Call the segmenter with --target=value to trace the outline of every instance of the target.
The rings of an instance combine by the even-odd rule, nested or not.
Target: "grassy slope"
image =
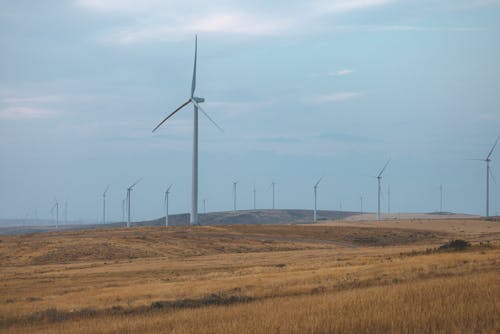
[[[128,328],[133,332],[143,331],[206,332],[290,332],[401,331],[473,331],[494,332],[499,330],[499,303],[500,287],[498,283],[500,251],[495,244],[489,247],[476,247],[464,253],[418,253],[450,237],[442,233],[397,229],[320,226],[230,226],[226,227],[174,228],[167,231],[161,228],[145,228],[68,232],[6,237],[0,237],[0,284],[0,330],[12,332],[41,331],[54,332],[81,331],[123,332]],[[159,310],[149,307],[154,301],[176,302],[188,298],[198,302],[200,307],[212,293],[223,300],[250,299],[250,303],[174,310],[170,308]],[[56,317],[45,312],[57,307]]]

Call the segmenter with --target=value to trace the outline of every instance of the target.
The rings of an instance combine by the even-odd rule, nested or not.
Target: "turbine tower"
[[[237,185],[239,181],[233,181],[233,212],[236,212],[236,201],[237,193],[236,195]]]
[[[313,188],[314,190],[314,213],[313,218],[315,223],[317,220],[317,192],[318,186],[321,181],[323,178],[322,176],[316,183]]]
[[[256,210],[256,189],[254,184],[253,191],[253,209]]]
[[[106,195],[109,188],[109,185],[108,185],[102,195],[103,199],[103,217],[102,219],[104,225],[106,222]]]
[[[272,208],[274,211],[275,207],[275,191],[276,183],[274,182],[271,183],[272,191]]]
[[[440,210],[439,210],[441,214],[443,211],[443,187],[441,184],[439,188],[440,192]]]
[[[132,191],[134,186],[138,184],[142,179],[143,178],[141,178],[137,180],[137,181],[127,188],[126,203],[127,201],[127,227],[130,227],[131,225],[131,191]]]
[[[190,98],[166,117],[152,130],[152,132],[156,131],[160,126],[176,113],[186,106],[191,103],[193,104],[193,141],[192,164],[192,182],[191,205],[190,224],[199,224],[198,217],[198,111],[202,112],[219,130],[223,132],[223,130],[203,109],[200,105],[206,99],[194,96],[196,85],[196,77],[197,55],[197,36],[195,36],[195,48],[194,63]]]
[[[493,146],[485,159],[468,159],[471,160],[477,160],[486,162],[486,213],[485,217],[489,217],[489,181],[491,170],[490,168],[491,156],[500,139],[500,135],[499,135],[496,140]]]
[[[388,191],[388,213],[392,212],[391,211],[391,195],[390,184],[388,187],[387,193]]]
[[[165,216],[165,226],[168,227],[169,206],[169,198],[170,190],[172,186],[172,184],[166,189],[165,194],[164,200]]]
[[[55,203],[51,209],[51,213],[53,216],[54,208],[56,211],[56,229],[58,229],[59,221],[59,204],[56,199]]]
[[[381,202],[381,183],[382,175],[388,165],[390,161],[389,159],[386,164],[385,164],[383,168],[376,177],[378,182],[378,199],[377,216],[377,220],[380,220],[381,214],[380,216]]]
[[[362,215],[363,211],[363,197],[361,194],[360,199],[360,212]]]

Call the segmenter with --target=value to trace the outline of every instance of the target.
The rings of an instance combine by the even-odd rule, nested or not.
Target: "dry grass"
[[[0,238],[0,330],[7,332],[116,332],[173,332],[177,333],[202,332],[282,333],[329,332],[499,332],[500,260],[500,245],[494,242],[486,246],[476,245],[464,252],[425,252],[449,239],[449,231],[431,232],[420,230],[323,226],[228,226],[193,228],[142,228],[51,233]]]

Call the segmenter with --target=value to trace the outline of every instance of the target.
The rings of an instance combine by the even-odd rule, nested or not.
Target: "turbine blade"
[[[172,184],[167,188],[166,192],[170,192],[169,191],[171,188],[173,184]]]
[[[142,177],[139,179],[129,187],[131,189],[140,182],[143,178]]]
[[[198,103],[194,100],[192,100],[193,104],[211,121],[221,132],[224,132],[224,130],[210,117]]]
[[[490,166],[490,173],[489,173],[492,178],[493,181],[496,186],[497,184],[496,180],[494,176],[493,170]]]
[[[317,187],[323,178],[323,175],[317,182],[314,187]]]
[[[197,35],[195,35],[195,52],[194,61],[193,74],[191,92],[191,98],[193,98],[196,86],[196,76],[197,58]]]
[[[500,138],[500,136],[498,136],[493,146],[488,155],[486,159],[489,159],[498,143]]]
[[[485,159],[470,158],[466,159],[463,160],[472,161],[485,161]]]
[[[184,107],[191,102],[191,99],[190,99],[187,101],[170,114],[159,123],[152,131],[153,132],[154,132],[166,121],[176,113]]]
[[[390,159],[389,159],[383,168],[378,175],[378,177],[382,177],[381,176],[390,162]]]
[[[106,196],[106,194],[110,186],[111,185],[108,185],[105,190],[103,194],[103,196]]]

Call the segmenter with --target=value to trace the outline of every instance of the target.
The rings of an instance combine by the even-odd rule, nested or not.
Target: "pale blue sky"
[[[171,213],[188,212],[190,194],[192,110],[183,110],[153,135],[151,129],[189,96],[195,32],[199,37],[198,95],[206,98],[205,108],[226,131],[222,134],[204,118],[200,118],[200,203],[206,197],[208,211],[229,210],[232,206],[232,180],[238,180],[238,209],[252,208],[251,189],[256,184],[258,208],[268,208],[271,204],[270,182],[277,182],[279,208],[312,208],[312,186],[321,175],[326,176],[319,190],[319,209],[359,210],[359,196],[365,196],[365,210],[376,210],[376,180],[371,178],[391,158],[383,183],[384,192],[390,184],[392,211],[428,212],[439,208],[439,183],[445,187],[444,210],[484,214],[485,164],[464,158],[484,158],[500,131],[500,0],[400,1],[395,0],[267,1],[130,1],[116,0],[30,1],[0,1],[0,218],[22,218],[37,211],[39,217],[49,217],[54,198],[69,205],[69,219],[96,220],[100,214],[101,193],[109,182],[108,218],[119,219],[126,186],[140,177],[145,177],[132,193],[133,219],[148,219],[162,216],[164,188],[172,182]],[[491,211],[500,211],[500,191],[493,183]],[[500,149],[493,156],[494,173],[500,181],[498,162]]]

